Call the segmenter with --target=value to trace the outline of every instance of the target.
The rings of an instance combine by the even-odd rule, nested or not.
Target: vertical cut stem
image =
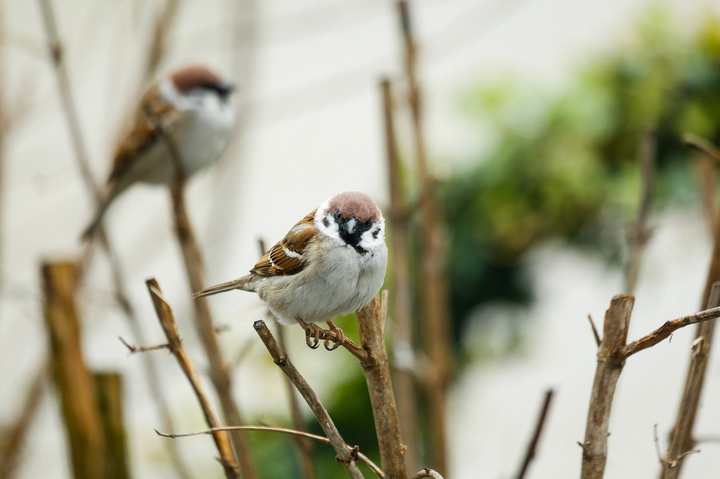
[[[436,198],[432,191],[435,182],[429,170],[424,132],[422,122],[422,96],[417,73],[417,45],[414,39],[408,1],[402,0],[398,4],[405,50],[405,70],[409,88],[409,99],[420,188],[421,240],[421,298],[423,329],[425,349],[432,365],[424,385],[428,404],[428,420],[433,462],[440,471],[447,473],[447,396],[451,371],[450,320],[446,287],[447,283],[445,267],[444,227]]]
[[[597,366],[591,395],[586,427],[585,439],[583,445],[581,479],[601,479],[604,475],[608,450],[608,437],[610,414],[616,386],[625,362],[625,357],[622,350],[625,345],[634,301],[633,297],[629,295],[620,295],[613,298],[605,316],[602,339],[597,356]]]
[[[652,191],[654,183],[656,159],[656,130],[647,127],[642,136],[640,157],[641,165],[642,193],[637,221],[630,226],[630,231],[628,235],[630,242],[630,253],[625,272],[625,294],[634,294],[639,274],[641,259],[650,234],[647,224],[652,200]]]
[[[383,294],[384,299],[382,307],[378,295],[370,303],[357,311],[357,321],[361,347],[368,352],[367,360],[361,361],[362,370],[365,376],[371,401],[376,431],[381,458],[381,466],[387,478],[392,479],[405,479],[407,475],[403,454],[404,448],[401,437],[396,404],[392,386],[389,363],[384,341],[384,335],[386,316],[387,295]]]
[[[50,344],[51,361],[55,385],[58,390],[63,418],[68,440],[73,472],[75,479],[94,479],[103,476],[104,437],[97,404],[95,384],[83,358],[80,334],[81,327],[75,303],[79,274],[77,266],[69,261],[58,263],[47,263],[42,266],[42,280],[45,300],[44,313]]]
[[[679,477],[681,469],[682,459],[694,446],[693,429],[702,394],[707,365],[708,355],[711,346],[716,320],[709,320],[698,325],[698,337],[693,344],[692,354],[680,405],[674,427],[670,437],[670,441],[666,456],[662,463],[661,479],[675,479]],[[720,306],[720,283],[713,284],[707,306],[707,310]]]
[[[130,475],[128,468],[127,442],[123,418],[122,385],[122,379],[120,374],[116,372],[105,372],[103,373],[94,373],[94,380],[96,385],[98,406],[105,439],[105,474],[102,479],[128,479]]]
[[[392,243],[391,267],[392,271],[391,283],[392,299],[390,303],[393,321],[394,380],[398,399],[398,409],[400,426],[407,449],[405,453],[405,462],[407,469],[411,470],[419,466],[417,438],[418,438],[417,417],[417,396],[414,371],[414,351],[412,338],[410,265],[408,249],[407,210],[403,194],[401,168],[396,142],[392,85],[388,79],[383,79],[381,83],[386,150],[390,196],[390,228]]]

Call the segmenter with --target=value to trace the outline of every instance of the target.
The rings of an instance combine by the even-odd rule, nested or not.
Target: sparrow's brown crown
[[[179,69],[172,73],[171,80],[178,91],[184,94],[195,88],[201,87],[214,89],[224,84],[221,78],[204,66],[198,65],[193,65]]]
[[[327,212],[338,213],[345,218],[354,218],[361,222],[373,221],[378,221],[381,215],[380,210],[371,198],[365,193],[354,191],[339,193],[331,199],[328,206]]]

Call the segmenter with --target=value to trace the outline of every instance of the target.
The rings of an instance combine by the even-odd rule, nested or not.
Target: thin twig
[[[157,434],[163,437],[174,438],[179,438],[211,434],[218,431],[229,431],[236,430],[268,432],[274,432],[317,441],[325,444],[332,445],[330,441],[327,437],[317,435],[298,430],[279,427],[261,426],[230,426],[228,427],[220,427],[197,432],[183,433],[164,433],[156,430]],[[383,471],[371,460],[359,451],[354,451],[354,448],[349,448],[349,452],[353,453],[357,453],[358,459],[364,463],[380,478],[384,477]]]
[[[661,465],[665,465],[665,459],[661,453],[661,449],[660,442],[658,434],[658,424],[654,424],[653,431],[654,437],[654,441],[656,452],[657,458]]]
[[[641,259],[646,245],[650,237],[650,231],[647,224],[650,211],[656,166],[657,148],[656,132],[654,128],[647,128],[642,134],[640,161],[641,159],[642,185],[641,201],[637,219],[630,227],[627,235],[630,246],[630,251],[625,270],[625,285],[624,290],[626,294],[634,294],[639,274]]]
[[[535,456],[537,448],[543,429],[554,394],[554,390],[550,389],[546,391],[542,406],[540,411],[532,438],[528,446],[524,459],[517,477],[519,479],[523,479],[526,475],[529,465]]]
[[[10,479],[14,477],[20,464],[21,448],[26,438],[33,420],[38,411],[44,389],[47,382],[50,365],[48,361],[44,359],[35,375],[25,396],[22,409],[18,415],[16,421],[4,432],[0,446],[0,479]]]
[[[593,319],[591,315],[589,313],[587,316],[591,329],[597,346],[599,347],[601,343],[601,339]]]
[[[337,454],[337,459],[345,468],[349,476],[354,479],[362,479],[362,475],[357,465],[357,456],[352,452],[355,448],[350,448],[343,439],[327,411],[305,379],[298,371],[278,344],[263,320],[254,322],[254,328],[268,350],[275,363],[293,383],[317,418],[318,422]]]
[[[199,402],[207,424],[211,428],[219,427],[217,416],[202,383],[200,376],[195,369],[182,344],[171,309],[163,297],[158,282],[154,278],[146,281],[147,285],[158,319],[168,341],[170,351],[175,357],[183,372],[189,380]],[[217,432],[212,434],[226,478],[240,478],[240,476],[233,453],[229,434],[222,432]]]
[[[129,343],[120,336],[118,338],[121,343],[128,349],[130,353],[141,353],[149,351],[157,350],[162,349],[169,349],[170,345],[166,343],[150,346],[139,346],[133,345]]]

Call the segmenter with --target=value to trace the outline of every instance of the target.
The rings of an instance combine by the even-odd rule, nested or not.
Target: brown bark
[[[396,404],[392,386],[389,363],[384,341],[387,299],[381,304],[377,295],[369,304],[357,311],[357,321],[361,347],[368,352],[368,359],[361,362],[370,396],[381,459],[381,467],[389,479],[405,479],[407,475],[403,454],[404,448],[401,437]]]
[[[590,405],[587,418],[585,438],[583,448],[581,479],[601,479],[604,475],[607,458],[610,414],[616,385],[625,363],[625,357],[622,350],[625,345],[634,301],[633,296],[622,295],[613,297],[610,307],[606,312],[602,338],[597,357],[597,366],[590,401]]]

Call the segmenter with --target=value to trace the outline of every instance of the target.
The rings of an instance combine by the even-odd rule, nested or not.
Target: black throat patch
[[[362,238],[362,234],[370,229],[372,225],[370,221],[364,222],[360,222],[353,218],[344,218],[337,214],[336,219],[338,226],[339,237],[347,244],[355,249],[355,251],[362,255],[366,254],[368,251],[360,246],[359,245]],[[351,232],[349,231],[348,224],[352,219],[356,222],[354,230]]]

